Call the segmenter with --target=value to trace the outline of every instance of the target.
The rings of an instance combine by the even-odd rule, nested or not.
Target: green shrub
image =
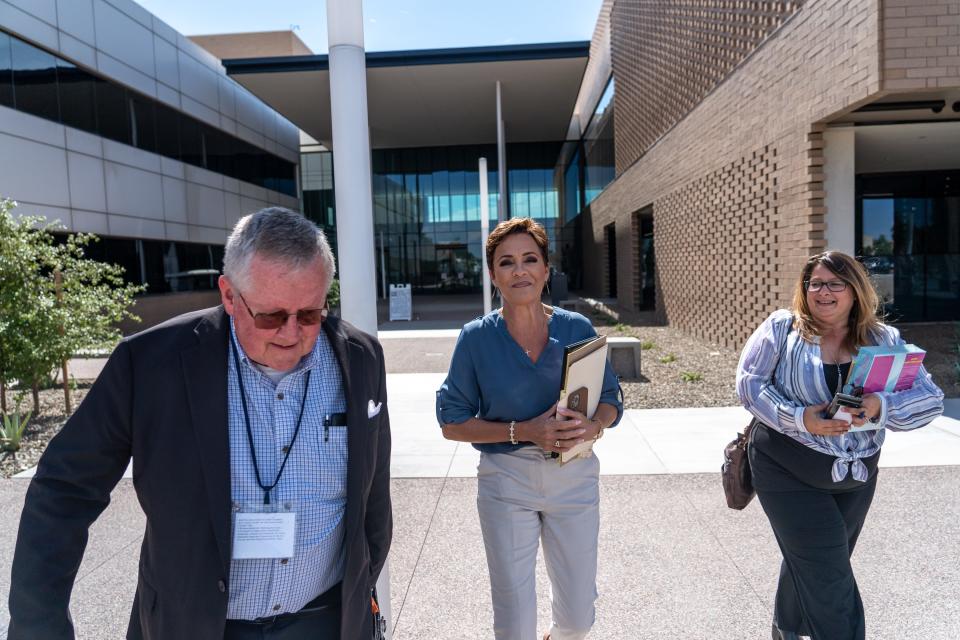
[[[18,409],[10,414],[3,414],[0,426],[0,450],[8,452],[17,452],[21,447],[21,441],[23,433],[31,417],[31,412],[21,415]]]
[[[684,371],[679,375],[683,381],[688,383],[699,382],[703,380],[703,376],[700,372]]]
[[[330,286],[327,296],[327,304],[330,309],[339,308],[340,304],[340,287],[338,279],[333,279]]]
[[[665,364],[671,363],[677,360],[676,356],[672,353],[670,353],[658,359],[660,363]]]
[[[654,342],[647,340],[643,340],[640,345],[642,350],[650,350],[655,348],[656,346]]]
[[[122,337],[115,324],[125,318],[138,319],[128,311],[135,295],[143,291],[146,287],[125,283],[121,267],[87,258],[84,247],[99,239],[88,233],[67,234],[60,242],[55,240],[54,231],[62,230],[62,226],[39,217],[13,216],[14,202],[0,198],[0,385],[7,385],[16,379],[19,389],[32,388],[35,413],[39,412],[39,388],[50,381],[59,365],[82,350],[111,349]]]

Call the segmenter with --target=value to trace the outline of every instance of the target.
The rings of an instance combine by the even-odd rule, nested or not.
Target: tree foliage
[[[7,384],[16,379],[22,387],[29,386],[34,390],[34,413],[39,411],[37,389],[63,361],[83,350],[112,348],[122,336],[115,324],[125,317],[136,319],[128,310],[135,295],[145,288],[124,282],[122,267],[89,259],[84,256],[84,246],[99,239],[91,234],[70,234],[61,242],[52,233],[61,226],[48,223],[43,218],[26,216],[15,218],[12,213],[15,203],[0,199],[0,382]]]

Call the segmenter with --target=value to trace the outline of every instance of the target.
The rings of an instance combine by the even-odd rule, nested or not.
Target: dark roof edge
[[[505,61],[540,60],[588,57],[590,42],[585,41],[460,48],[377,52],[366,52],[367,68],[471,63]],[[230,59],[221,60],[228,75],[329,70],[329,55],[288,56]]]

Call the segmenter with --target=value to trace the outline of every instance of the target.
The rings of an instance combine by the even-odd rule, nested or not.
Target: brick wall
[[[960,0],[882,0],[883,38],[883,88],[891,91],[960,86]]]
[[[707,94],[803,3],[799,0],[616,0],[611,16],[612,60],[616,81],[615,116],[617,132],[616,165],[618,174],[628,167],[676,123],[700,103]]]
[[[769,314],[771,303],[770,294],[776,283],[766,267],[778,258],[777,159],[776,149],[766,146],[655,201],[657,265],[661,272],[661,307],[670,309],[678,327],[698,336],[732,346],[754,329],[753,319]],[[696,321],[704,309],[728,320],[716,327],[705,326]],[[701,212],[702,218],[691,228],[690,212]]]
[[[880,0],[807,0],[790,19],[627,169],[590,205],[590,228],[585,230],[584,256],[598,255],[605,225],[616,223],[618,262],[618,302],[627,307],[636,305],[634,213],[652,204],[658,275],[657,312],[665,321],[707,339],[736,348],[771,310],[789,303],[792,286],[806,257],[824,248],[823,123],[880,93]],[[603,266],[587,259],[583,283],[588,292],[603,290]],[[618,111],[616,141],[619,150],[622,134]],[[727,288],[730,281],[749,283],[736,290]],[[618,93],[625,82],[616,75]]]

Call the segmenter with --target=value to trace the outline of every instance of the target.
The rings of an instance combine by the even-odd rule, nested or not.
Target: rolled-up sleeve
[[[789,312],[782,310],[773,313],[757,328],[748,340],[741,354],[738,366],[736,381],[737,394],[743,406],[760,421],[787,435],[806,430],[802,420],[804,406],[789,399],[779,391],[774,383],[774,375],[780,356],[781,345],[785,345],[792,323],[792,317]]]
[[[469,330],[465,328],[460,334],[451,361],[446,379],[437,391],[436,400],[436,416],[441,427],[447,424],[459,424],[477,416],[480,406],[480,392],[474,360],[470,352]]]
[[[623,414],[623,393],[617,377],[608,358],[606,362],[603,381],[599,403],[608,404],[615,407],[617,411],[616,419],[606,428],[611,428],[615,426],[621,421]],[[576,316],[582,323],[584,333],[574,341],[577,342],[593,337],[598,334],[588,319],[578,314]]]
[[[612,366],[609,359],[606,364],[600,402],[614,406],[617,410],[617,414],[616,418],[608,428],[614,427],[621,421],[623,414],[623,404],[622,400],[623,396],[619,381],[613,370]]]
[[[877,394],[882,400],[883,406],[880,418],[880,425],[895,431],[909,431],[925,426],[942,414],[944,407],[943,401],[944,395],[942,390],[934,383],[930,374],[921,366],[913,385],[910,389],[897,392],[881,392]],[[896,328],[887,326],[883,341],[887,345],[901,345],[906,344]]]

